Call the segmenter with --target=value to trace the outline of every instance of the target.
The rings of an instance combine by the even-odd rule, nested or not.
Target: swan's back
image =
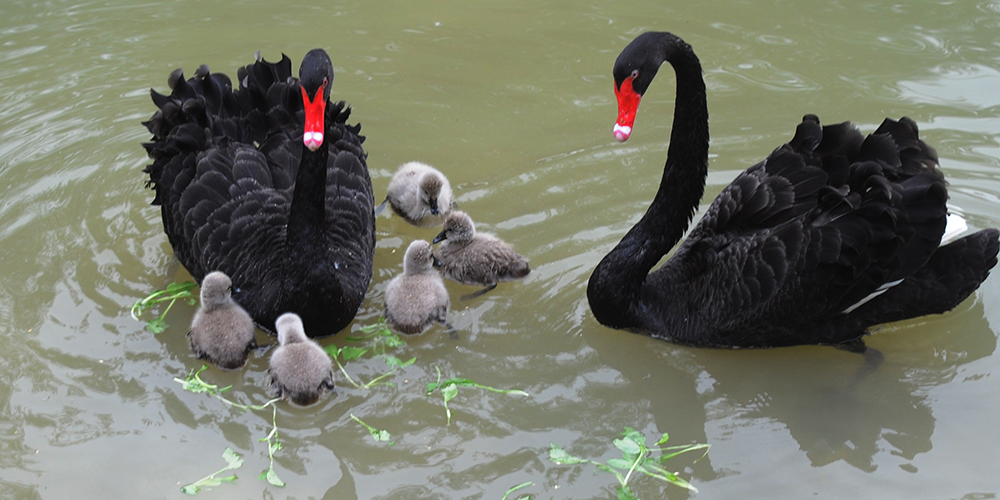
[[[145,125],[154,136],[145,146],[153,162],[145,168],[155,194],[153,205],[160,205],[164,229],[179,260],[199,282],[209,270],[223,270],[233,280],[234,297],[264,329],[270,329],[279,314],[290,311],[300,313],[310,335],[321,336],[336,333],[352,320],[371,281],[374,250],[374,200],[358,125],[346,125],[351,110],[342,102],[326,105],[328,157],[325,216],[326,222],[305,245],[286,245],[289,210],[302,153],[303,107],[298,85],[293,81],[291,61],[285,56],[278,64],[259,61],[240,69],[237,90],[225,74],[211,73],[203,66],[187,81],[179,70],[170,76],[171,95],[151,94],[158,110]]]
[[[772,346],[802,344],[838,344],[858,339],[869,325],[950,309],[975,289],[996,262],[997,232],[992,229],[962,240],[959,246],[938,247],[947,219],[947,192],[934,150],[919,139],[916,124],[909,119],[887,120],[867,139],[848,123],[820,127],[817,117],[806,115],[793,140],[738,176],[719,195],[676,253],[662,268],[650,274],[641,292],[641,300],[654,312],[643,317],[641,327],[682,342],[732,346]],[[901,306],[893,302],[901,293],[914,296],[914,274],[932,281],[939,274],[927,269],[937,252],[978,255],[979,267],[969,272],[965,282],[942,288],[941,294]],[[874,293],[882,293],[855,310],[850,308]]]

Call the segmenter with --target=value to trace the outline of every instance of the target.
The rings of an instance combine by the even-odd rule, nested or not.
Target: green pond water
[[[182,498],[179,488],[223,467],[226,446],[246,457],[237,481],[198,494],[206,498],[383,499],[499,499],[515,484],[534,483],[513,493],[539,499],[615,499],[615,478],[591,466],[561,466],[548,461],[549,442],[596,461],[621,455],[611,443],[627,425],[654,439],[669,432],[672,443],[711,443],[706,459],[682,456],[667,464],[701,491],[696,494],[640,476],[632,487],[641,498],[855,499],[860,498],[958,499],[1000,496],[1000,359],[996,354],[1000,317],[1000,276],[993,275],[974,296],[948,314],[885,326],[867,339],[886,356],[881,368],[851,386],[861,356],[818,346],[739,352],[686,347],[600,326],[589,311],[584,292],[592,269],[646,209],[661,175],[672,114],[674,83],[665,71],[647,93],[629,143],[616,143],[611,132],[616,111],[610,70],[617,54],[636,34],[649,29],[674,31],[693,45],[705,67],[712,132],[710,171],[703,208],[735,175],[790,138],[803,113],[815,113],[828,123],[851,120],[868,133],[885,117],[911,116],[937,151],[950,184],[951,204],[975,228],[1000,227],[1000,2],[727,1],[683,2],[534,1],[208,2],[7,2],[0,4],[0,461],[0,497],[17,499]],[[190,74],[202,63],[231,76],[259,50],[272,61],[287,53],[296,64],[313,47],[327,48],[337,70],[332,95],[353,105],[352,122],[362,122],[376,197],[381,198],[397,165],[422,160],[447,173],[462,207],[486,230],[512,243],[532,262],[533,274],[466,303],[456,299],[473,288],[450,283],[457,340],[435,328],[393,352],[415,362],[391,377],[396,386],[355,390],[338,374],[338,393],[307,409],[279,403],[275,420],[283,447],[275,455],[275,471],[288,484],[281,489],[256,478],[269,464],[265,437],[271,429],[271,410],[241,412],[173,381],[200,367],[183,337],[195,308],[179,303],[168,313],[169,330],[154,336],[128,315],[133,302],[188,275],[174,258],[143,175],[151,87],[165,92],[167,74],[181,66]],[[378,321],[385,285],[398,272],[408,242],[437,234],[384,214],[379,218],[374,280],[352,330]],[[267,357],[253,357],[244,369],[226,373],[212,366],[201,375],[241,403],[265,403]],[[439,394],[425,395],[438,370],[495,387],[521,389],[526,397],[462,388],[452,401],[450,426]],[[345,366],[351,375],[366,380],[385,370],[383,361],[366,356]],[[391,433],[395,446],[375,442],[350,414]],[[355,345],[343,333],[320,341],[325,345]]]

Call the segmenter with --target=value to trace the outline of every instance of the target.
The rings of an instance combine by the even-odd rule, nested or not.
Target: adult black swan
[[[658,191],[644,216],[597,266],[588,284],[588,299],[596,320],[609,327],[639,330],[670,341],[709,346],[748,347],[829,344],[863,352],[862,337],[872,325],[950,310],[974,291],[997,262],[999,231],[989,228],[940,247],[946,224],[946,186],[933,149],[919,140],[916,124],[911,119],[887,120],[867,139],[848,123],[821,127],[816,116],[806,115],[791,141],[773,151],[765,160],[747,169],[724,189],[673,256],[657,271],[649,271],[681,238],[703,194],[707,169],[709,139],[706,94],[700,63],[689,45],[673,34],[649,32],[636,37],[618,56],[613,71],[620,109],[614,132],[620,142],[629,137],[639,101],[665,60],[673,66],[677,79],[674,117],[666,164]]]
[[[329,103],[330,88],[335,75],[327,52],[317,48],[304,56],[297,81],[292,75],[291,62],[285,55],[278,64],[261,60],[238,70],[239,88],[234,90],[230,79],[203,66],[186,82],[180,69],[170,75],[170,96],[151,91],[158,110],[145,125],[154,136],[145,146],[153,162],[144,169],[155,192],[154,205],[160,205],[164,229],[178,259],[199,282],[207,273],[218,270],[232,277],[233,299],[247,310],[259,326],[270,331],[279,315],[290,311],[300,316],[309,336],[327,336],[342,330],[355,316],[372,278],[375,238],[373,193],[359,126],[346,125],[350,110],[343,102]]]

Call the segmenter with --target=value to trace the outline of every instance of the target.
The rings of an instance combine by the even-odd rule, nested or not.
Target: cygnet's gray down
[[[421,227],[439,226],[455,206],[449,181],[440,171],[428,165],[416,161],[403,164],[393,176],[389,182],[386,199],[395,213],[411,224]]]
[[[403,274],[395,277],[389,283],[385,292],[386,318],[396,329],[405,334],[420,334],[436,323],[446,324],[450,301],[449,296],[439,272],[433,267],[435,262],[432,245],[423,239],[411,242],[405,253],[403,264]]]
[[[461,298],[466,299],[481,295],[495,288],[500,281],[508,281],[522,278],[530,273],[530,266],[522,256],[516,253],[513,246],[491,235],[476,232],[472,219],[464,212],[454,211],[446,218],[443,229],[432,242],[442,242],[436,253],[443,275],[447,278],[463,284],[474,285],[485,285],[487,288]]]
[[[306,336],[300,317],[293,313],[285,313],[276,320],[279,345],[271,356],[269,372],[272,394],[276,397],[283,397],[298,405],[306,406],[315,403],[325,391],[334,389],[332,358],[317,343]]]
[[[198,358],[205,359],[224,369],[238,369],[246,363],[250,351],[256,347],[254,324],[250,315],[231,298],[231,279],[225,274],[215,270],[204,277],[201,287],[201,306],[195,314],[188,336],[191,348]]]

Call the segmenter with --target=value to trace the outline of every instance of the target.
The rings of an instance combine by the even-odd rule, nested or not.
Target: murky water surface
[[[200,494],[212,498],[495,499],[524,481],[534,484],[515,493],[555,499],[614,498],[615,478],[590,466],[556,466],[546,456],[551,441],[582,457],[606,460],[618,454],[610,442],[628,425],[653,438],[668,432],[673,443],[710,442],[708,458],[680,457],[669,464],[700,488],[699,498],[996,498],[1000,457],[1000,360],[995,354],[1000,323],[1000,277],[993,275],[976,295],[949,314],[883,327],[868,340],[887,357],[881,369],[850,386],[859,356],[818,347],[747,351],[693,349],[602,327],[591,317],[584,294],[590,271],[646,208],[661,174],[670,122],[674,82],[663,72],[646,97],[631,141],[618,145],[610,133],[616,111],[610,72],[615,56],[633,36],[646,29],[674,30],[695,46],[706,71],[713,138],[708,197],[791,135],[802,114],[812,112],[829,122],[851,119],[869,132],[886,116],[910,115],[939,151],[955,205],[975,228],[1000,226],[1000,4],[996,0],[887,2],[708,1],[679,4],[566,0],[329,3],[169,1],[165,2],[7,2],[0,6],[0,334],[0,492],[3,498],[179,498],[179,487],[223,467],[222,452],[228,446],[247,458],[237,481]],[[351,103],[364,132],[377,197],[398,164],[418,158],[449,174],[462,208],[529,258],[535,271],[523,282],[504,284],[481,299],[453,305],[458,341],[434,329],[396,352],[417,361],[394,376],[395,386],[356,390],[339,377],[339,393],[306,410],[279,404],[276,420],[283,448],[275,454],[275,471],[288,485],[280,489],[255,478],[267,465],[271,411],[240,412],[204,394],[187,393],[173,380],[202,365],[189,354],[184,334],[194,308],[177,304],[167,317],[172,328],[156,337],[128,316],[132,302],[188,275],[174,259],[144,181],[143,121],[154,111],[147,89],[165,90],[169,71],[204,64],[231,75],[259,49],[271,60],[286,52],[295,62],[316,45],[331,52],[337,73],[333,94]],[[375,279],[353,330],[378,320],[385,284],[401,268],[402,252],[411,240],[435,235],[385,216],[379,219]],[[226,394],[244,403],[264,403],[265,357],[236,372],[205,371],[205,380],[234,387]],[[495,387],[524,389],[530,396],[509,396],[464,387],[450,404],[453,422],[447,425],[440,395],[424,395],[439,370]],[[686,498],[687,491],[639,477],[633,487],[642,498]],[[382,361],[366,358],[346,365],[353,377],[368,379],[385,369]],[[391,433],[395,446],[375,442],[351,415]],[[349,346],[344,333],[322,343]],[[471,289],[449,283],[454,298]]]

